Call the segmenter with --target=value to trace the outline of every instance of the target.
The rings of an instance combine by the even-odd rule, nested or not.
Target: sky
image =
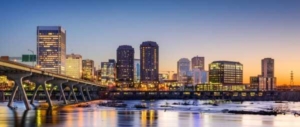
[[[36,32],[37,26],[62,26],[67,32],[67,54],[73,53],[81,54],[84,59],[90,59],[94,60],[97,66],[111,58],[116,59],[116,50],[119,45],[131,45],[135,50],[135,58],[139,58],[139,46],[144,41],[156,41],[159,46],[159,61],[160,71],[177,71],[177,61],[181,58],[186,58],[190,59],[195,56],[205,56],[205,70],[212,61],[221,60],[238,61],[242,63],[244,67],[244,82],[249,84],[249,76],[258,76],[261,72],[261,59],[268,57],[275,59],[275,75],[277,78],[277,84],[290,84],[290,73],[293,69],[294,75],[294,83],[300,85],[300,0],[194,0],[93,0],[84,1],[68,0],[63,1],[57,0],[46,1],[32,0],[20,1],[22,0],[0,0],[0,56],[20,56],[23,54],[30,54],[28,48],[36,52]]]

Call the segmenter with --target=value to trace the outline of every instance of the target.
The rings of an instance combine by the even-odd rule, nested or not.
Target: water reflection
[[[295,117],[290,114],[286,115],[270,116],[248,115],[238,115],[218,113],[202,113],[195,107],[189,107],[194,110],[187,110],[186,106],[176,109],[172,109],[164,110],[158,106],[165,103],[165,101],[158,101],[156,102],[150,102],[147,104],[152,104],[154,109],[144,110],[138,110],[133,108],[121,109],[102,107],[95,105],[89,108],[77,108],[73,107],[56,110],[50,109],[29,110],[25,110],[21,108],[17,109],[10,109],[6,107],[6,104],[0,104],[0,127],[64,127],[68,126],[73,127],[82,127],[105,126],[113,127],[126,126],[144,127],[159,126],[164,127],[166,126],[177,127],[200,126],[207,127],[234,126],[249,127],[261,126],[276,127],[282,126],[295,127],[300,127],[300,117]],[[242,104],[249,106],[244,108],[239,105],[230,104],[217,107],[206,107],[212,110],[219,110],[230,107],[244,109],[254,109],[258,107],[268,107],[274,103],[264,102],[259,102],[259,105],[254,105]],[[289,106],[296,110],[299,110],[300,103],[293,103]],[[129,107],[135,104],[139,103],[139,101],[128,101]],[[203,105],[201,108],[205,108]]]

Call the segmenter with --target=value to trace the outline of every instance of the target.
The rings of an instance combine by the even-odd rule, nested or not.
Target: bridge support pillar
[[[85,100],[86,102],[86,99],[83,92],[83,87],[86,85],[84,84],[78,84],[77,86],[79,87],[77,87],[80,92],[81,96],[84,102]]]
[[[53,77],[45,76],[33,76],[28,79],[36,84],[36,85],[34,93],[32,99],[30,103],[33,104],[35,98],[39,87],[42,86],[44,91],[45,97],[46,95],[47,102],[49,107],[52,107],[53,106],[52,103],[50,96],[46,88],[46,85],[47,81],[53,80]]]
[[[8,104],[8,107],[14,107],[12,106],[17,90],[19,89],[21,91],[23,98],[24,103],[27,110],[31,109],[30,108],[30,104],[29,104],[26,92],[23,86],[23,78],[27,77],[32,75],[32,73],[20,73],[16,72],[10,73],[10,72],[5,74],[7,77],[15,82],[12,93],[11,94]]]
[[[91,86],[85,86],[86,91],[88,99],[88,100],[92,100],[89,92],[89,87]]]
[[[63,98],[64,104],[67,104],[67,101],[65,96],[63,87],[62,86],[63,84],[68,82],[68,80],[58,79],[54,79],[47,82],[52,84],[52,85],[50,93],[50,97],[52,94],[53,90],[55,86],[57,86],[59,90],[61,95]],[[59,100],[60,102],[60,99]]]
[[[78,103],[78,101],[76,95],[74,91],[74,85],[79,84],[76,82],[66,82],[68,83],[64,83],[70,88],[69,96],[68,94],[68,100],[71,101],[71,95],[73,95],[75,102]]]

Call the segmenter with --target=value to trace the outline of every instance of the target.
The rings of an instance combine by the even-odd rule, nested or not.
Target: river
[[[26,110],[22,102],[15,102],[14,105],[19,108],[13,110],[8,108],[6,102],[0,102],[0,127],[106,127],[104,126],[113,127],[147,127],[151,126],[166,127],[191,127],[195,126],[200,127],[273,127],[300,127],[300,117],[295,117],[292,113],[288,113],[285,115],[270,116],[254,115],[239,115],[220,112],[224,109],[235,110],[245,110],[254,111],[264,110],[271,107],[276,107],[287,108],[293,112],[300,112],[300,102],[288,102],[284,103],[264,102],[223,103],[218,106],[206,105],[202,105],[205,101],[194,101],[200,105],[196,106],[174,106],[171,108],[161,108],[160,106],[167,102],[171,104],[174,102],[184,102],[181,100],[167,100],[149,101],[133,100],[131,101],[123,101],[128,104],[128,108],[117,108],[101,107],[96,104],[91,104],[91,107],[87,108],[67,107],[59,109],[45,109],[43,108],[35,110]],[[134,104],[145,103],[150,107],[146,110],[141,110],[133,108]],[[43,103],[35,103],[37,105]]]

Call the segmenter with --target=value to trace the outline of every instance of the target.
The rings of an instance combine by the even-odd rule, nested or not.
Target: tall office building
[[[262,76],[265,77],[274,77],[274,59],[270,58],[264,58],[263,60],[262,58],[261,64],[262,72]]]
[[[209,81],[212,83],[220,83],[226,85],[238,85],[243,84],[243,66],[242,64],[238,62],[226,61],[215,61],[210,64],[209,65]]]
[[[188,74],[190,71],[190,63],[189,59],[185,58],[181,58],[177,63],[177,73],[178,77],[177,79],[179,83],[186,83],[187,81],[186,82]]]
[[[152,41],[145,41],[147,42],[143,42],[140,46],[140,53],[141,71],[141,83],[147,83],[145,84],[151,83],[158,84],[159,80],[159,47],[157,43]]]
[[[261,75],[255,76],[251,76],[250,79],[250,87],[255,90],[260,91],[272,91],[276,89],[276,77],[274,77],[274,59],[270,58],[265,58],[261,60]]]
[[[69,54],[71,55],[66,55],[66,75],[74,78],[81,78],[82,76],[82,56],[78,54]]]
[[[193,68],[195,69],[192,69],[193,81],[193,85],[200,84],[208,83],[207,76],[207,71],[201,70],[197,68]]]
[[[192,58],[191,61],[192,65],[192,69],[197,68],[201,70],[204,70],[205,68],[205,58],[203,57],[196,56]]]
[[[44,70],[59,74],[65,74],[66,53],[66,31],[60,26],[38,26],[37,29],[37,63],[40,68]]]
[[[84,59],[86,60],[82,60],[82,79],[87,80],[88,80],[92,81],[94,78],[94,61],[89,59]]]
[[[135,59],[134,62],[134,83],[139,83],[140,81],[140,59]]]
[[[104,85],[115,85],[115,76],[116,70],[115,72],[116,68],[116,61],[113,59],[109,59],[108,62],[101,62],[101,83]]]
[[[133,46],[126,45],[122,45],[118,47],[117,52],[117,63],[116,70],[117,74],[116,79],[117,83],[122,83],[122,84],[127,86],[133,83],[134,77],[134,48],[131,47]]]

